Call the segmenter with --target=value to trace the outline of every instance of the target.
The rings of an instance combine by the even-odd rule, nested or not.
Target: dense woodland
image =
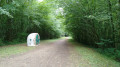
[[[98,48],[98,50],[110,56],[110,55],[114,55],[114,58],[118,60],[120,60],[120,28],[120,0],[66,0],[62,1],[62,0],[59,2],[61,3],[61,7],[64,8],[64,13],[65,21],[66,29],[71,35],[75,40],[81,43],[92,46]]]
[[[118,60],[120,60],[120,15],[120,0],[44,0],[44,1],[39,3],[37,0],[0,0],[0,43],[2,43],[12,41],[24,41],[29,33],[36,32],[40,33],[42,39],[55,38],[59,37],[60,36],[62,31],[59,28],[64,29],[65,26],[65,32],[70,34],[73,38],[75,40],[79,42],[84,44],[89,45],[96,48],[100,51],[107,54],[108,55],[114,55],[114,58]],[[58,9],[61,9],[61,13],[60,14],[56,14],[56,10]],[[59,26],[58,23],[60,24],[61,21],[63,25]]]
[[[39,2],[36,0],[0,0],[0,42],[2,43],[6,42],[15,41],[21,42],[22,41],[26,41],[26,39],[28,35],[28,34],[33,33],[39,33],[41,37],[41,39],[48,39],[55,38],[59,37],[60,34],[59,29],[57,26],[58,26],[55,19],[56,19],[55,15],[54,14],[55,11],[53,9],[55,8],[50,8],[49,4],[50,5],[52,5],[45,2]]]

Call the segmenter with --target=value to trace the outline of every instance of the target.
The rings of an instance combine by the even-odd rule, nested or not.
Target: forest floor
[[[35,47],[35,49],[30,50],[26,52],[20,54],[14,55],[8,57],[0,58],[0,67],[120,67],[120,63],[106,57],[99,53],[93,49],[88,47],[86,47],[78,43],[72,42],[67,38],[63,39],[55,40],[53,42],[53,40],[49,42],[47,41],[41,42],[41,44],[40,45]]]

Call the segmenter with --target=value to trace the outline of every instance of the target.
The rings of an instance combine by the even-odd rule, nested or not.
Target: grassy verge
[[[75,49],[81,56],[81,60],[83,61],[87,61],[86,65],[84,62],[84,64],[82,63],[79,64],[79,66],[83,66],[84,67],[84,66],[97,67],[120,67],[120,63],[115,61],[115,60],[112,59],[107,57],[108,56],[103,56],[105,55],[101,54],[94,49],[89,47],[87,47],[79,43],[75,42],[71,40],[69,41],[74,45]]]
[[[0,47],[0,58],[7,57],[9,56],[18,54],[26,52],[35,48],[36,47],[27,47],[26,44],[18,44],[16,45],[12,45]]]
[[[13,44],[15,45],[11,44],[13,45],[1,46],[0,49],[0,58],[8,57],[9,56],[19,54],[24,53],[31,50],[37,48],[35,47],[29,47],[25,46],[28,44],[24,43],[22,44]],[[40,44],[41,43],[47,43],[54,42],[61,39],[61,38],[57,39],[53,39],[45,40],[41,40]]]
[[[42,40],[41,39],[40,43],[45,43],[46,42],[47,43],[54,42],[61,39],[65,39],[64,38],[63,36],[62,38],[54,39]]]

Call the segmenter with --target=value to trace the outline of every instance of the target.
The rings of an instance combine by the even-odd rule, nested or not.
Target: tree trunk
[[[111,14],[109,14],[110,18],[110,22],[112,30],[112,33],[114,34],[112,34],[113,46],[115,46],[115,29],[113,20],[112,9],[112,5],[110,0],[108,0],[109,13]]]
[[[120,24],[120,0],[118,2],[119,5],[118,10],[119,13],[118,14],[118,21]]]

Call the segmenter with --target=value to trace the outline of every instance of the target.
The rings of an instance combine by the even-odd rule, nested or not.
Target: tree
[[[44,39],[55,38],[59,37],[60,34],[58,28],[57,30],[57,26],[53,23],[55,23],[55,21],[52,21],[50,15],[51,15],[51,11],[50,10],[54,7],[47,6],[49,2],[46,1],[42,2],[39,3],[37,0],[0,0],[0,31],[1,29],[0,36],[0,40],[2,40],[4,42],[8,42],[19,41],[17,42],[25,41],[28,35],[28,34],[33,33],[39,33],[41,35],[41,39]]]

